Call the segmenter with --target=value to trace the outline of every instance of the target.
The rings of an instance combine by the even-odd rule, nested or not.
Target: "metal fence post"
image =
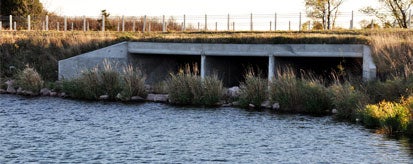
[[[227,21],[227,31],[230,31],[230,14],[228,14]]]
[[[105,30],[105,17],[106,16],[102,15],[102,29],[101,27],[103,33]]]
[[[250,17],[250,31],[253,31],[253,15],[251,12]]]
[[[29,14],[27,17],[27,24],[28,22],[27,29],[29,31],[31,31],[31,18]]]
[[[13,22],[12,19],[12,15],[9,15],[9,28],[11,32],[13,30],[12,26]]]
[[[86,31],[86,16],[83,16],[83,31]]]
[[[165,19],[165,15],[163,15],[162,18],[162,32],[166,32],[166,27],[165,24],[166,26]]]
[[[299,16],[299,31],[303,30],[302,29],[302,26],[301,28],[302,24],[302,16],[300,11]]]
[[[351,16],[350,24],[350,28],[352,31],[354,24],[354,11],[352,11]]]
[[[48,15],[46,15],[45,26],[45,30],[48,31],[49,31],[49,19]]]
[[[184,15],[183,27],[183,31],[186,31],[186,15]]]
[[[125,30],[125,20],[123,15],[122,17],[122,32],[126,31]]]
[[[207,14],[205,14],[205,26],[204,30],[207,31],[208,30],[207,25],[208,27]]]
[[[143,22],[142,32],[145,32],[146,24],[146,15],[144,15]]]
[[[274,17],[275,15],[274,20],[274,31],[278,30],[277,29],[277,13],[275,13]]]
[[[132,31],[135,32],[136,32],[136,20],[133,20],[133,24]]]
[[[67,16],[64,16],[64,28],[63,28],[66,33],[67,30]]]

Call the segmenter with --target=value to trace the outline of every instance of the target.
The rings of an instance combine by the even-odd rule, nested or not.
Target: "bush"
[[[366,84],[366,91],[369,96],[373,101],[373,102],[377,103],[384,100],[391,101],[397,101],[401,98],[399,97],[408,96],[409,92],[408,91],[410,90],[407,84],[407,81],[399,78],[395,78],[391,80],[387,80],[383,82],[379,81],[370,82]]]
[[[270,95],[271,101],[280,103],[280,109],[284,111],[291,112],[295,112],[319,115],[325,114],[327,110],[329,110],[331,106],[331,102],[329,96],[327,88],[319,81],[314,79],[309,80],[302,78],[297,78],[291,71],[286,73],[279,73],[277,78],[271,83],[270,90]]]
[[[366,105],[368,100],[367,96],[363,93],[355,89],[349,82],[344,82],[346,83],[342,84],[337,83],[329,87],[329,90],[331,94],[331,100],[333,105],[337,110],[338,113],[334,116],[339,119],[342,120],[346,120],[355,121],[357,116],[357,110],[361,108],[365,105]]]
[[[406,132],[410,119],[410,109],[403,103],[397,103],[383,101],[376,105],[367,105],[363,111],[361,111],[364,125],[370,128],[380,128],[384,133],[389,134],[394,134],[404,132]]]
[[[22,71],[18,72],[17,79],[17,86],[23,88],[21,89],[31,91],[34,93],[38,93],[43,86],[44,82],[42,79],[42,78],[38,72],[35,69],[28,66]]]
[[[146,97],[147,95],[145,88],[145,82],[146,78],[143,74],[140,69],[135,69],[131,66],[130,65],[123,68],[123,73],[122,77],[123,81],[122,85],[122,89],[121,93],[122,99],[128,100],[133,96],[137,96]]]
[[[207,77],[203,80],[197,73],[197,68],[198,67],[194,66],[192,72],[189,65],[185,65],[185,72],[182,68],[178,74],[171,74],[171,78],[168,80],[167,85],[170,101],[175,104],[186,105],[199,105],[212,106],[216,104],[222,98],[223,94],[223,85],[221,80],[219,80],[217,76]]]
[[[263,102],[268,99],[267,93],[268,89],[268,80],[264,78],[261,77],[261,75],[256,76],[253,70],[251,69],[249,70],[248,70],[245,76],[245,82],[240,83],[240,94],[239,101],[241,106],[246,107],[250,104],[252,104],[256,106],[257,107],[261,107],[262,102]]]

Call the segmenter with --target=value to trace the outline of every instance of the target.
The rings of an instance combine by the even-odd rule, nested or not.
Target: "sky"
[[[89,16],[98,16],[101,10],[105,9],[114,15],[181,15],[185,14],[192,15],[215,14],[229,14],[264,13],[264,14],[277,12],[278,13],[288,13],[305,12],[304,0],[40,0],[47,9],[60,15],[75,16],[80,16],[84,15]],[[378,0],[345,0],[342,6],[342,11],[349,11],[354,10],[356,11],[365,6],[373,4]]]
[[[193,24],[202,23],[202,18],[205,14],[212,15],[221,15],[223,20],[215,20],[222,25],[221,28],[227,28],[222,24],[225,24],[225,15],[229,14],[234,15],[245,15],[243,22],[238,21],[236,26],[243,25],[243,28],[248,28],[248,16],[250,13],[259,14],[269,14],[269,17],[275,13],[280,17],[277,21],[280,25],[278,27],[285,29],[289,28],[289,22],[291,22],[292,29],[298,29],[298,13],[303,13],[303,17],[305,17],[305,13],[304,0],[40,0],[48,11],[53,12],[59,15],[74,16],[78,16],[99,17],[101,10],[105,9],[113,16],[141,16],[145,15],[152,16],[160,16],[162,15],[180,17],[184,14],[188,16],[199,16],[197,22],[192,22]],[[356,15],[359,9],[368,6],[377,6],[377,0],[345,0],[339,11],[346,13],[344,17],[338,18],[337,24],[342,24],[343,27],[349,27],[348,23],[351,17],[352,9]],[[261,19],[258,25],[264,29],[268,29],[270,21],[275,19],[268,18],[267,20]],[[357,25],[363,18],[359,16],[354,18]],[[207,26],[214,26],[210,20]],[[303,21],[311,20],[308,18],[303,18]]]

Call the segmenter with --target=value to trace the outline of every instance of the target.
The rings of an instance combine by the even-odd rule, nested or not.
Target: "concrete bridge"
[[[78,77],[83,70],[87,70],[97,66],[102,67],[103,61],[106,59],[112,62],[120,72],[123,65],[131,64],[140,68],[147,76],[147,83],[155,83],[166,79],[171,72],[176,72],[178,69],[186,64],[200,64],[200,73],[201,77],[216,74],[223,80],[226,86],[236,85],[241,79],[245,71],[245,68],[250,66],[259,68],[271,81],[275,76],[276,70],[278,66],[287,64],[296,61],[307,62],[307,66],[320,67],[331,64],[338,60],[347,59],[352,62],[359,63],[362,76],[365,81],[374,79],[376,75],[376,67],[372,59],[370,49],[367,45],[351,44],[221,44],[199,43],[164,43],[142,42],[123,42],[118,44],[59,61],[59,79],[70,79]]]

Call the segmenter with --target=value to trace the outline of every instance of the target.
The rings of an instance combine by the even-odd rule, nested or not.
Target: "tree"
[[[378,18],[384,25],[387,24],[393,24],[390,22],[396,23],[399,27],[404,28],[408,28],[409,22],[409,10],[413,4],[413,0],[380,0],[378,1],[382,4],[382,8],[374,9],[376,8],[368,7],[364,8],[360,10],[362,12],[366,14],[372,15]],[[391,14],[383,14],[383,12],[379,12],[383,10],[383,9],[389,12]],[[388,17],[388,16],[392,17],[390,21]]]
[[[332,29],[335,25],[335,23],[339,9],[339,8],[345,0],[305,0],[305,5],[307,13],[307,16],[311,18],[316,19],[316,21],[322,22],[324,29]]]
[[[46,12],[45,11],[42,4],[37,0],[1,0],[0,5],[0,15],[9,15],[27,17],[28,15],[35,16],[39,16]]]

